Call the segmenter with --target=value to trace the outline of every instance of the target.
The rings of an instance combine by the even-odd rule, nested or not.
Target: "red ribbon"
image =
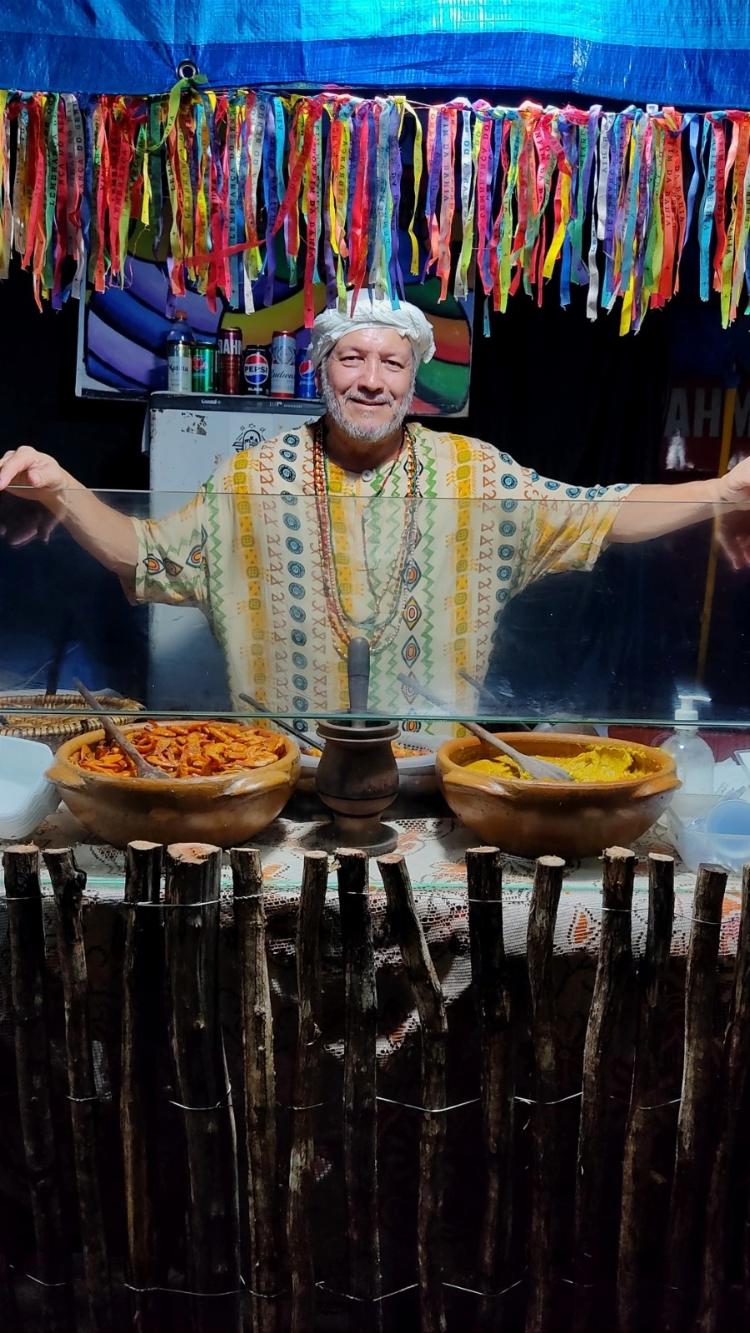
[[[368,168],[369,140],[368,107],[364,106],[359,112],[360,120],[358,131],[358,161],[352,208],[349,279],[354,288],[353,309],[366,276],[367,260],[367,223],[369,216],[369,172]]]

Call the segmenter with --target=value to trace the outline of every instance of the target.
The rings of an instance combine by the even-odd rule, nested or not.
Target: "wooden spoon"
[[[137,776],[144,778],[153,778],[161,780],[168,780],[169,775],[163,771],[149,764],[136,748],[125,736],[96,698],[81,681],[74,680],[74,684],[88,706],[101,719],[102,727],[109,739],[116,743],[125,754],[134,764]]]
[[[533,777],[545,781],[571,781],[571,776],[565,770],[554,764],[520,752],[478,724],[470,721],[461,720],[461,724],[471,733],[511,758]],[[448,710],[446,703],[426,688],[418,684],[414,678],[401,673],[398,677],[399,682],[416,692],[444,712]]]

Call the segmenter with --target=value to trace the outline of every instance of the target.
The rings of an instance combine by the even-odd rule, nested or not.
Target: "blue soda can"
[[[296,397],[303,399],[315,399],[318,395],[315,368],[309,352],[309,348],[297,350],[296,359]]]

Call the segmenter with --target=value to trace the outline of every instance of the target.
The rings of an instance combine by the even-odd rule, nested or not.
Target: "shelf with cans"
[[[246,410],[256,416],[270,414],[276,417],[289,417],[311,420],[323,413],[324,401],[317,397],[312,399],[288,398],[276,398],[271,394],[250,396],[243,393],[238,394],[204,393],[198,390],[177,394],[166,391],[157,390],[150,392],[148,400],[152,410],[174,409],[179,406],[193,411],[234,412]]]
[[[173,329],[166,339],[167,391],[171,394],[240,395],[277,400],[316,401],[318,397],[315,370],[307,347],[299,347],[294,333],[282,330],[275,333],[270,344],[244,345],[240,327],[224,326],[215,339],[194,335],[183,311],[176,311]]]

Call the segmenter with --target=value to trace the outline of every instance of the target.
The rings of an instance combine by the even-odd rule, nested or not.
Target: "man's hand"
[[[722,477],[672,484],[638,484],[626,495],[610,530],[609,540],[613,542],[630,542],[647,540],[674,532],[713,517],[716,521],[719,542],[733,567],[738,569],[746,567],[744,532],[750,533],[750,457],[739,463]],[[726,529],[727,539],[722,541],[721,534]]]
[[[10,547],[22,547],[37,539],[46,543],[57,524],[57,520],[50,511],[37,503],[20,502],[15,494],[0,494],[0,542],[5,541]]]
[[[750,567],[750,501],[745,507],[734,508],[731,512],[719,515],[715,528],[715,541],[732,569],[738,571]]]
[[[34,500],[53,511],[67,489],[78,488],[79,484],[50,456],[39,452],[30,446],[23,446],[7,452],[0,459],[0,493],[5,490],[21,499]]]
[[[714,484],[716,488],[716,498],[720,503],[740,504],[744,501],[750,501],[750,456],[739,462],[728,472],[724,476],[717,478]]]
[[[109,507],[61,467],[55,459],[28,446],[22,446],[4,454],[0,461],[0,497],[11,496],[19,509],[18,501],[36,501],[37,505],[27,506],[31,515],[36,509],[37,515],[33,523],[27,523],[19,541],[17,530],[13,535],[14,545],[31,540],[36,536],[46,536],[57,521],[61,523],[80,546],[129,585],[138,559],[138,549],[136,529],[132,518]],[[45,512],[41,525],[38,515],[40,505]]]

